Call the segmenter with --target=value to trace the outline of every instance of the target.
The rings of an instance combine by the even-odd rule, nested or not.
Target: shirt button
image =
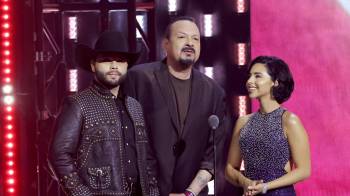
[[[128,163],[131,163],[131,160],[128,160]]]
[[[125,130],[126,129],[129,127],[125,126]]]
[[[126,147],[127,146],[130,144],[126,143]]]

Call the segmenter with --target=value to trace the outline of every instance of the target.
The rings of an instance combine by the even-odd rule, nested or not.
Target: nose
[[[246,82],[247,86],[249,84],[253,84],[253,77],[252,76],[248,76],[248,78]]]
[[[118,69],[118,66],[116,61],[112,61],[110,67],[110,69]]]
[[[191,37],[187,37],[186,44],[187,45],[193,47],[193,41]]]

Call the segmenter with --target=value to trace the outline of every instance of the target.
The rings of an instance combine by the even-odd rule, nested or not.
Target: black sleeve
[[[82,122],[82,117],[80,108],[77,102],[72,98],[67,98],[64,102],[62,110],[58,118],[57,122],[55,126],[55,135],[50,146],[49,161],[56,175],[64,189],[69,195],[91,195],[91,194],[87,186],[83,185],[81,179],[79,178],[75,164],[77,148],[79,142],[81,130]]]

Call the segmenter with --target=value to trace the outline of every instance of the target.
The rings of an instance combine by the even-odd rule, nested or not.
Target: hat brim
[[[86,45],[82,44],[78,44],[76,47],[75,54],[75,58],[78,65],[80,67],[90,72],[92,71],[91,68],[91,61],[97,54],[104,53],[114,53],[122,55],[124,57],[126,57],[128,64],[129,69],[132,66],[136,63],[140,56],[140,53],[138,52],[132,53],[134,52],[126,52],[110,51],[94,50]]]

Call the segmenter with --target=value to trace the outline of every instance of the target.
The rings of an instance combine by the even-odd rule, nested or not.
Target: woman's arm
[[[267,183],[267,189],[273,189],[294,184],[303,180],[309,177],[311,173],[310,149],[309,145],[308,136],[302,124],[297,115],[290,113],[287,110],[283,116],[283,127],[285,131],[291,151],[291,154],[294,167],[292,171],[277,179],[273,181]],[[261,193],[263,187],[262,183],[248,188],[255,194]]]
[[[254,182],[251,180],[247,178],[240,172],[240,168],[242,160],[240,150],[239,141],[240,131],[242,127],[246,124],[250,116],[249,114],[248,116],[244,116],[239,118],[236,123],[230,145],[227,164],[226,163],[225,175],[226,179],[233,185],[242,187],[246,190],[248,186],[253,184]]]

